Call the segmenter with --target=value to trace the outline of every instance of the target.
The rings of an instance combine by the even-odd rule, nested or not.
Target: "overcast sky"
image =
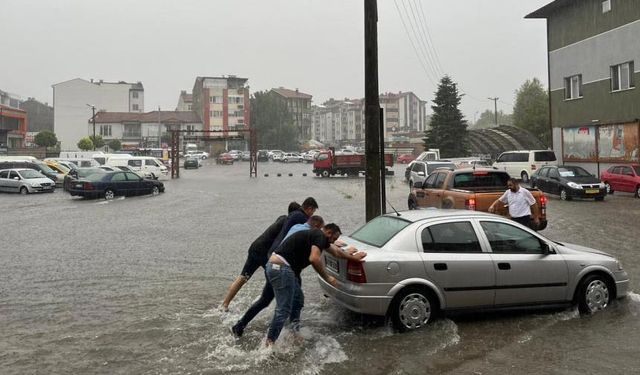
[[[75,78],[136,82],[141,80],[145,89],[145,111],[175,109],[181,89],[191,91],[196,76],[235,75],[248,78],[252,92],[277,87],[296,88],[313,96],[314,103],[319,104],[330,98],[364,97],[364,63],[363,0],[355,0],[2,0],[0,11],[0,34],[2,38],[0,57],[0,90],[52,103],[52,84]],[[379,86],[381,92],[413,91],[423,100],[432,101],[439,74],[448,73],[465,93],[461,108],[471,122],[477,113],[494,107],[487,97],[499,97],[498,109],[511,113],[516,89],[527,79],[537,77],[547,84],[546,29],[544,20],[525,20],[524,16],[552,0],[378,0]],[[419,60],[403,26],[403,19],[410,35],[423,35],[413,43],[423,59]],[[429,55],[439,62],[428,62]]]

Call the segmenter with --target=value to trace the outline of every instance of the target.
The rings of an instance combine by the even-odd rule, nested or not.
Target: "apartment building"
[[[417,131],[424,131],[428,125],[426,121],[426,102],[422,100],[412,92],[401,92],[397,93],[387,93],[380,95],[380,106],[383,110],[384,134],[385,137],[402,133],[409,133]]]
[[[293,119],[294,124],[298,130],[298,140],[305,141],[311,139],[312,116],[313,112],[311,107],[312,95],[300,92],[298,89],[292,90],[281,87],[269,90],[269,94],[273,95],[285,103]]]
[[[219,77],[197,77],[194,84],[192,92],[192,109],[202,118],[203,130],[220,131],[224,132],[221,134],[234,135],[233,130],[249,129],[250,125],[250,97],[249,86],[246,85],[248,79],[231,75]]]
[[[354,145],[364,142],[364,101],[361,99],[351,99],[338,100],[330,99],[321,105],[312,107],[312,123],[310,136],[315,140],[324,144],[337,146],[342,145]]]
[[[129,83],[123,81],[115,82],[96,81],[92,79],[88,81],[80,78],[70,80],[52,85],[53,89],[54,109],[54,130],[61,145],[61,150],[67,150],[72,151],[77,150],[77,143],[81,138],[94,134],[87,131],[87,122],[92,116],[92,105],[96,111],[142,113],[144,112],[144,89],[141,82]]]
[[[640,8],[637,0],[556,0],[526,16],[533,19],[546,19],[549,73],[548,82],[550,101],[550,122],[552,127],[553,147],[560,161],[580,164],[593,173],[599,173],[613,163],[638,162],[640,125],[640,92],[635,88],[640,76]]]
[[[182,90],[179,97],[178,103],[176,109],[178,111],[192,111],[193,109],[193,95],[189,93],[188,94],[186,90]]]

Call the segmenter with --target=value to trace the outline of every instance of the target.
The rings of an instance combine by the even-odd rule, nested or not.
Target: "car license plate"
[[[327,257],[325,257],[325,261],[327,268],[328,268],[336,273],[339,273],[339,262],[335,259]]]
[[[599,189],[586,189],[586,193],[589,194],[595,194],[599,193]]]
[[[84,186],[81,184],[76,184],[75,187],[77,188],[81,188]]]

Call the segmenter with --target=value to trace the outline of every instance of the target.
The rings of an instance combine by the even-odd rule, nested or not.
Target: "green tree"
[[[94,139],[94,136],[89,136],[90,139],[96,148],[100,148],[104,147],[105,143],[101,135],[96,135]]]
[[[56,136],[53,132],[46,130],[40,132],[35,136],[34,141],[36,144],[42,147],[53,147],[57,145],[58,141]]]
[[[297,139],[298,131],[294,124],[292,116],[289,111],[285,102],[275,96],[265,92],[255,92],[251,100],[251,119],[252,127],[257,130],[258,144],[258,148],[290,150],[297,149],[298,145]]]
[[[93,150],[94,148],[93,142],[92,141],[90,137],[84,137],[77,143],[77,147],[82,150],[85,151]]]
[[[473,126],[473,128],[477,129],[495,127],[495,115],[494,111],[488,109],[483,112]],[[500,110],[498,112],[498,125],[513,125],[513,117],[511,114],[507,114]]]
[[[117,151],[121,150],[122,147],[121,142],[117,139],[112,139],[108,144],[109,148],[113,150],[113,151]]]
[[[513,115],[514,121],[514,125],[527,130],[538,137],[547,147],[551,147],[551,133],[549,121],[549,107],[548,94],[539,80],[535,78],[532,80],[527,80],[516,92],[516,101]]]
[[[467,130],[467,123],[458,107],[462,98],[458,93],[456,85],[448,76],[444,76],[440,82],[433,101],[434,105],[431,107],[433,111],[430,122],[430,128],[425,132],[424,145],[425,149],[432,148],[436,148],[440,149],[440,153],[442,158],[462,157],[467,156],[469,148]]]

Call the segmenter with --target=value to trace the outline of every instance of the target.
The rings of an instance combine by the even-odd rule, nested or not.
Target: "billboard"
[[[566,128],[562,128],[563,160],[568,161],[596,161],[597,156],[596,149],[596,126],[582,126],[584,127]]]
[[[621,162],[625,162],[638,161],[638,123],[632,123],[630,124],[621,124],[600,126],[598,130],[598,157],[600,161]]]

